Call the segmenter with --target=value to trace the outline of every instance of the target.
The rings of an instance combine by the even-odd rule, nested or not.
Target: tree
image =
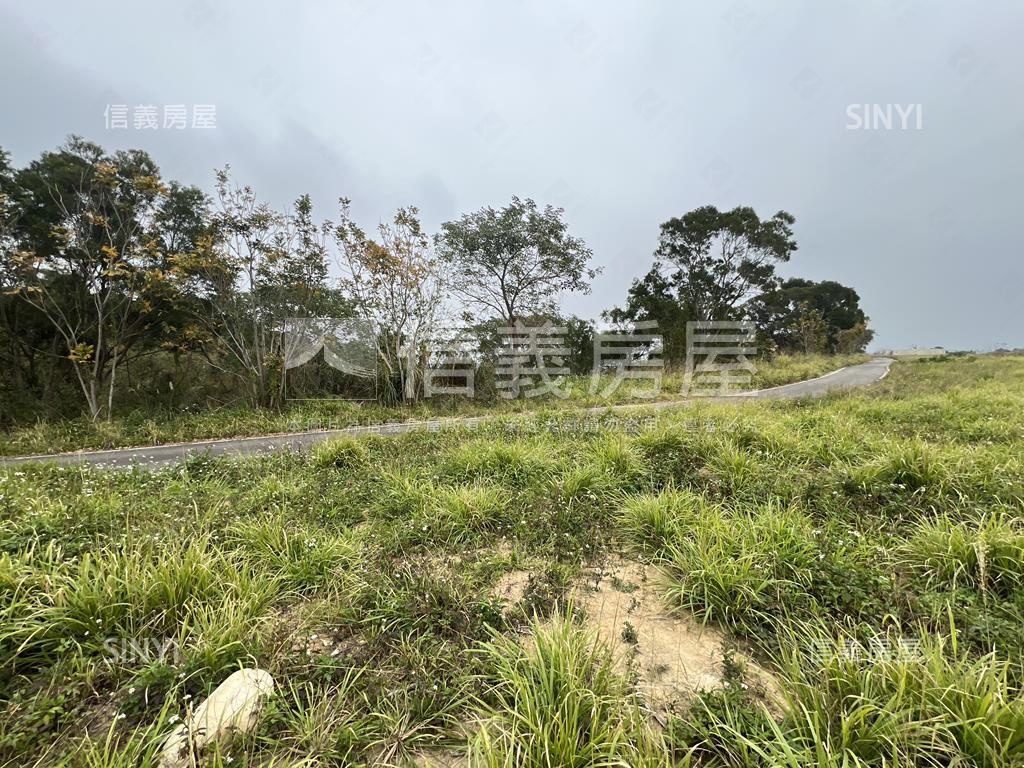
[[[625,308],[613,308],[603,313],[603,317],[625,330],[631,329],[636,322],[657,322],[657,331],[663,338],[663,357],[667,362],[677,363],[685,358],[686,344],[686,323],[692,317],[666,277],[655,266],[641,279],[634,281],[628,292]]]
[[[339,224],[334,228],[344,274],[340,282],[342,289],[351,299],[357,315],[369,325],[377,342],[380,362],[391,377],[399,380],[399,391],[407,402],[414,402],[418,397],[422,376],[425,347],[437,327],[449,282],[443,265],[431,247],[431,239],[423,232],[416,207],[400,208],[391,221],[378,225],[378,241],[371,238],[351,219],[349,199],[341,199]]]
[[[867,327],[866,321],[858,321],[854,326],[839,331],[836,338],[835,352],[845,354],[864,352],[874,337],[874,331]]]
[[[791,228],[796,219],[782,210],[763,222],[750,207],[739,207],[725,213],[712,206],[705,206],[662,224],[653,267],[644,277],[633,281],[624,307],[605,311],[604,317],[622,326],[641,321],[655,321],[664,340],[664,358],[675,364],[684,358],[686,346],[686,325],[687,321],[739,319],[744,313],[743,306],[755,296],[776,285],[775,265],[788,260],[797,247]]]
[[[147,351],[141,343],[159,325],[152,300],[165,289],[166,274],[158,236],[156,214],[167,191],[154,162],[144,151],[130,150],[108,155],[98,146],[73,136],[61,150],[46,153],[16,175],[20,214],[12,235],[17,245],[9,260],[14,291],[44,316],[60,336],[93,420],[112,414],[118,371],[133,355]]]
[[[820,354],[826,352],[828,347],[828,326],[821,311],[807,302],[801,302],[797,307],[792,328],[792,333],[798,345],[798,349],[805,354]]]
[[[332,298],[327,286],[326,244],[332,227],[327,223],[315,224],[309,195],[300,196],[292,211],[283,213],[260,201],[251,187],[232,184],[227,167],[217,172],[217,203],[206,234],[200,237],[196,247],[176,255],[175,270],[181,296],[191,297],[192,317],[215,344],[204,350],[211,365],[240,380],[246,388],[250,402],[257,407],[278,407],[284,397],[283,359],[283,332],[286,319],[321,314]]]
[[[440,253],[452,266],[452,288],[473,310],[502,319],[511,325],[529,315],[547,315],[555,312],[557,295],[561,292],[590,292],[590,282],[600,271],[587,266],[592,253],[580,239],[570,235],[562,217],[564,210],[548,205],[541,211],[533,200],[514,197],[509,205],[499,210],[488,207],[444,224],[438,242]]]
[[[14,170],[9,163],[9,154],[0,148],[0,343],[2,347],[0,351],[0,392],[5,403],[12,403],[23,388],[22,373],[22,337],[18,334],[17,309],[24,304],[16,298],[17,284],[13,258],[15,247],[14,225],[18,215],[15,200]],[[10,415],[4,407],[0,412],[0,423],[5,422]]]
[[[824,326],[823,351],[862,351],[874,336],[867,326],[868,320],[859,303],[859,296],[855,290],[834,281],[816,282],[800,278],[790,278],[773,290],[763,294],[748,304],[748,316],[756,322],[762,334],[771,338],[780,350],[804,350],[806,340],[801,334],[806,328],[802,323],[811,309],[818,314]]]
[[[596,330],[594,323],[588,320],[573,315],[558,321],[560,326],[564,326],[567,330],[565,345],[568,349],[569,353],[566,365],[572,375],[588,375],[593,372],[595,359],[594,352],[594,345]]]
[[[17,216],[15,201],[15,177],[14,170],[10,164],[10,155],[0,147],[0,256],[4,257],[5,262],[0,264],[3,267],[14,247],[14,226]],[[0,273],[0,278],[4,274]]]
[[[740,307],[753,296],[775,286],[775,264],[788,261],[797,247],[791,228],[796,219],[783,210],[762,221],[751,207],[738,207],[725,213],[712,206],[705,206],[662,224],[655,260],[670,289],[688,317],[695,320],[724,320],[736,317]]]

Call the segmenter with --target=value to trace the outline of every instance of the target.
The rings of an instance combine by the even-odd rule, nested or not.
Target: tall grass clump
[[[585,457],[586,461],[615,481],[620,487],[637,483],[646,475],[648,468],[646,459],[630,439],[620,434],[610,434],[601,436],[592,443]]]
[[[486,480],[514,487],[522,487],[531,483],[541,483],[550,479],[558,469],[558,462],[554,446],[549,441],[520,439],[515,441],[478,439],[463,444],[452,450],[442,463],[441,470],[445,477],[454,482],[471,482],[475,480]]]
[[[664,482],[675,482],[682,485],[692,484],[697,478],[698,473],[711,459],[717,453],[719,441],[718,436],[695,428],[687,424],[670,422],[642,434],[636,438],[636,445],[646,459],[653,472]]]
[[[228,530],[228,540],[242,557],[251,562],[255,568],[267,571],[282,579],[284,584],[300,591],[313,590],[330,582],[359,563],[363,544],[355,534],[348,532],[339,535],[315,526],[290,524],[279,515],[265,520],[250,518],[235,522]]]
[[[1024,758],[1024,693],[1012,680],[1011,665],[991,655],[974,658],[958,653],[955,643],[926,635],[905,650],[850,655],[850,639],[828,640],[816,643],[813,655],[803,651],[815,633],[792,634],[783,650],[784,694],[789,712],[769,743],[755,746],[771,765],[804,766],[943,766],[960,765],[984,768],[1019,765]]]
[[[421,512],[430,505],[436,491],[432,482],[408,474],[395,472],[386,472],[373,490],[373,513],[385,521],[408,518]]]
[[[966,587],[1005,598],[1011,597],[1024,587],[1024,529],[1005,514],[994,513],[966,520],[956,520],[946,516],[924,520],[917,524],[903,549],[904,562],[912,569],[924,574],[931,584],[946,589]]]
[[[315,445],[309,454],[313,465],[322,468],[359,468],[367,465],[369,458],[369,452],[365,444],[355,437],[343,436],[328,439]]]
[[[123,549],[107,549],[83,555],[79,560],[63,564],[15,586],[12,596],[17,601],[0,628],[0,661],[15,667],[53,661],[70,650],[86,654],[101,654],[105,638],[138,638],[181,634],[181,628],[191,626],[205,606],[222,607],[229,603],[246,606],[242,622],[253,620],[279,592],[280,585],[275,579],[250,568],[206,539],[188,543],[142,544]],[[25,589],[34,582],[47,584],[45,590]]]
[[[483,483],[476,483],[472,485],[436,488],[428,503],[417,510],[412,517],[412,525],[431,534],[432,538],[454,544],[464,544],[484,533],[509,533],[515,522],[510,508],[512,503],[511,494],[500,486]]]
[[[556,766],[668,766],[667,751],[647,725],[625,683],[614,671],[610,650],[597,643],[594,637],[573,624],[571,616],[556,617],[547,626],[534,621],[531,638],[523,645],[510,638],[498,637],[481,649],[490,672],[487,691],[481,699],[482,727],[470,740],[470,765],[484,767],[548,768]]]
[[[941,456],[935,448],[920,441],[890,441],[881,447],[880,455],[874,459],[854,467],[850,472],[845,482],[845,489],[849,495],[872,498],[884,502],[889,499],[928,501],[957,501],[960,497],[953,479],[954,473],[950,466],[950,458]]]
[[[896,636],[880,637],[865,647],[852,637],[837,636],[821,624],[794,623],[780,634],[779,711],[770,711],[764,703],[752,702],[732,685],[713,695],[703,695],[673,730],[686,738],[687,756],[700,758],[697,764],[746,768],[780,767],[791,768],[894,768],[898,766],[993,768],[1021,765],[1024,758],[1024,696],[1010,662],[998,660],[994,655],[971,656],[957,652],[955,641],[925,635],[900,645]]]
[[[656,495],[639,495],[628,498],[619,510],[617,521],[619,528],[625,539],[640,551],[656,555],[662,554],[678,538],[688,535],[702,517],[707,514],[707,504],[701,495],[688,491],[669,488]]]
[[[707,507],[697,518],[690,529],[675,536],[668,546],[663,559],[668,581],[666,596],[670,602],[695,613],[706,621],[717,621],[732,629],[752,635],[763,634],[765,629],[775,626],[789,615],[807,609],[812,600],[811,592],[817,550],[806,518],[794,509],[767,505],[747,514],[732,513],[720,507]]]

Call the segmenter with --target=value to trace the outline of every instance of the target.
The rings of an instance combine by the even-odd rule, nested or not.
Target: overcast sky
[[[589,296],[565,296],[565,308],[589,318],[622,301],[631,280],[649,270],[660,222],[704,204],[752,206],[764,217],[784,208],[795,216],[799,249],[782,274],[839,281],[858,289],[881,348],[940,344],[952,349],[1024,345],[1024,264],[1020,226],[1024,216],[1024,4],[1017,0],[974,2],[927,0],[734,0],[694,2],[382,2],[351,0],[318,3],[197,0],[170,2],[0,2],[0,144],[21,166],[75,132],[110,148],[137,147],[149,150],[166,176],[212,189],[213,169],[230,162],[236,178],[280,206],[309,191],[323,217],[334,216],[337,197],[350,196],[357,219],[369,228],[401,205],[418,205],[428,227],[485,205],[502,206],[513,194],[564,207],[571,231],[586,240],[603,271]],[[851,105],[916,105],[903,128],[895,109],[891,129],[852,129]],[[162,127],[165,105],[187,105],[188,125],[183,129]],[[159,129],[134,129],[134,107],[157,106]],[[191,128],[193,106],[216,105],[215,128]],[[129,129],[108,129],[104,110],[128,104]]]

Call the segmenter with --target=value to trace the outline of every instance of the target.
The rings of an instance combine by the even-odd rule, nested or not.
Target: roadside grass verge
[[[462,398],[433,398],[412,406],[385,406],[370,402],[331,400],[293,402],[280,412],[237,406],[206,409],[162,410],[154,411],[136,410],[107,421],[94,422],[86,417],[21,425],[0,434],[0,455],[28,455],[152,445],[211,439],[275,434],[400,421],[507,413],[527,413],[542,410],[612,405],[681,398],[684,377],[682,371],[666,371],[657,394],[649,384],[635,386],[630,380],[613,387],[613,377],[602,376],[594,387],[591,376],[569,376],[561,389],[565,397],[550,395],[537,398],[488,402]],[[865,355],[782,355],[771,361],[759,361],[750,388],[765,388],[814,377],[869,358]]]

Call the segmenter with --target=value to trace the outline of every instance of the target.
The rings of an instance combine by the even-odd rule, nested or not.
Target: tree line
[[[341,198],[335,219],[317,220],[308,194],[281,211],[235,181],[228,166],[216,172],[214,195],[164,177],[144,150],[109,151],[79,137],[17,169],[0,148],[0,424],[86,413],[96,421],[126,408],[200,407],[217,402],[244,401],[255,407],[280,408],[292,386],[314,394],[326,385],[323,365],[290,381],[285,377],[282,322],[293,317],[347,317],[365,322],[375,333],[379,369],[395,400],[416,400],[422,388],[423,347],[433,335],[456,326],[477,340],[483,365],[494,355],[498,327],[552,321],[567,327],[571,369],[588,373],[593,359],[594,322],[560,315],[559,297],[566,292],[588,292],[599,271],[586,244],[570,232],[562,209],[515,197],[501,209],[486,207],[443,224],[436,234],[425,232],[416,207],[405,207],[369,231],[353,220],[349,200]],[[665,338],[664,355],[669,366],[683,359],[687,320],[750,319],[756,323],[762,345],[773,351],[829,352],[862,350],[872,337],[856,291],[833,281],[780,280],[775,269],[796,251],[792,216],[783,211],[763,220],[749,207],[722,212],[708,205],[662,224],[652,269],[630,286],[623,305],[603,312],[603,320],[622,328],[653,319]]]

